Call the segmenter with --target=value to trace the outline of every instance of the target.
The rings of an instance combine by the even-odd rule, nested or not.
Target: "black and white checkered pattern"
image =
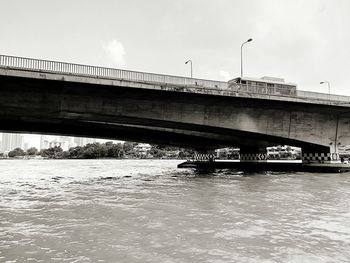
[[[267,154],[263,153],[257,153],[251,154],[252,153],[248,154],[241,154],[240,156],[240,160],[243,161],[252,161],[263,160],[267,160]]]
[[[315,162],[325,162],[333,160],[337,160],[339,159],[339,155],[338,154],[324,153],[303,153],[302,156],[302,161]]]
[[[195,154],[194,156],[194,160],[199,161],[205,161],[212,160],[214,159],[214,155],[212,154]]]

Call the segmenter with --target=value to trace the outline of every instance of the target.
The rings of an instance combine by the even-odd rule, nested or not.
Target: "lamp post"
[[[328,97],[329,101],[329,104],[331,104],[331,100],[330,96],[331,98],[330,87],[331,86],[329,81],[321,81],[320,84],[322,84],[327,83],[328,87],[328,95],[329,99]]]
[[[332,159],[334,160],[338,160],[338,156],[339,158],[337,147],[338,147],[337,142],[338,133],[339,117],[340,114],[337,114],[336,125],[335,137],[334,142],[334,152],[332,155]],[[329,104],[331,107],[331,95],[330,91],[331,89],[331,85],[329,81],[321,81],[320,84],[324,84],[326,83],[328,87],[328,96]],[[329,106],[329,110],[331,114],[331,109]],[[335,155],[335,159],[333,156],[334,153]]]
[[[250,38],[248,40],[241,44],[241,78],[243,78],[243,46],[247,43],[252,41],[254,39]]]
[[[184,63],[187,64],[190,62],[191,70],[191,78],[193,78],[193,73],[192,60],[188,60]]]

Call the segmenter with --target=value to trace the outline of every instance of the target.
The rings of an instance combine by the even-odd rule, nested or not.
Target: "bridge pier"
[[[243,162],[267,162],[267,152],[266,148],[258,147],[243,147],[245,148],[240,148],[240,161]]]
[[[315,163],[322,164],[339,163],[340,161],[339,154],[337,150],[331,152],[331,149],[309,149],[305,148],[307,149],[302,149],[302,163],[304,164]]]
[[[296,171],[307,172],[331,173],[350,172],[350,164],[341,163],[339,159],[339,153],[331,153],[330,149],[322,148],[324,149],[302,149],[302,162],[292,162],[288,161],[282,162],[267,161],[267,156],[266,149],[258,148],[241,148],[240,161],[230,160],[216,160],[213,158],[214,154],[208,152],[198,151],[194,157],[194,159],[178,165],[179,168],[192,168],[205,170],[220,169],[234,169],[246,172],[269,171],[280,171],[284,172],[289,171],[298,172]]]

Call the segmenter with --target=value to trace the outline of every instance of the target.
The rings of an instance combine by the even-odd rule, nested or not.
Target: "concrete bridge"
[[[350,144],[350,97],[303,91],[299,90],[292,96],[271,94],[260,90],[238,91],[230,90],[226,82],[171,76],[51,61],[33,59],[0,55],[0,130],[10,132],[57,134],[139,141],[193,148],[203,152],[217,148],[229,146],[241,147],[241,153],[248,156],[265,152],[265,147],[280,144],[284,144],[301,147],[304,154],[317,160],[330,160],[333,153],[335,160],[339,147]]]

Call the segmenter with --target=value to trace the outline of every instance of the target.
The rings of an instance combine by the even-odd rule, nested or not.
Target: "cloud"
[[[125,56],[125,50],[123,44],[117,40],[114,39],[107,44],[103,46],[104,50],[108,57],[111,61],[115,67],[123,67],[126,65]]]
[[[229,72],[222,70],[220,70],[219,73],[220,77],[225,81],[228,81],[232,79],[231,74]]]

